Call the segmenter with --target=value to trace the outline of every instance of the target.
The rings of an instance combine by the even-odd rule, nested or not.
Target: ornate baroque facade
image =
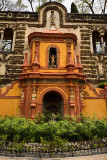
[[[0,77],[2,80],[2,87],[5,85],[11,84],[11,86],[6,88],[1,88],[0,92],[1,104],[7,106],[4,111],[2,108],[1,115],[25,115],[26,118],[34,118],[34,115],[38,113],[45,113],[45,111],[58,112],[62,114],[69,114],[72,116],[80,115],[80,113],[87,113],[91,116],[96,113],[99,117],[103,116],[107,117],[107,87],[101,90],[93,88],[90,84],[97,86],[100,82],[107,81],[107,15],[76,14],[67,13],[66,8],[62,4],[55,2],[50,2],[41,6],[39,12],[34,13],[26,12],[0,12],[0,72]],[[13,106],[4,104],[6,98],[8,103],[14,102]],[[9,112],[5,111],[8,107]],[[101,104],[103,108],[99,108]]]

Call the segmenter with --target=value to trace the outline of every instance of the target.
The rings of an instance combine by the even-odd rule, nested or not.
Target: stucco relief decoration
[[[60,24],[59,20],[59,16],[60,18],[59,13],[56,9],[57,7],[56,8],[54,7],[50,8],[52,7],[48,8],[48,10],[46,7],[46,13],[43,14],[46,14],[46,28],[50,30],[55,30],[59,28],[59,22]]]
[[[34,87],[33,90],[32,96],[31,97],[32,101],[35,101],[36,99],[36,87]]]
[[[82,88],[80,93],[81,103],[81,112],[84,106],[83,99],[83,90]]]
[[[21,94],[21,100],[24,100],[24,93],[22,89]]]
[[[75,105],[75,101],[74,98],[75,100],[74,93],[74,88],[70,88],[70,103],[69,101],[70,105],[70,114],[73,118],[75,115],[75,113],[74,109]]]
[[[73,100],[74,102],[74,91],[72,87],[70,90],[70,101],[72,101]]]
[[[35,115],[36,103],[36,87],[34,87],[33,90],[33,92],[31,96],[31,118],[33,119]]]

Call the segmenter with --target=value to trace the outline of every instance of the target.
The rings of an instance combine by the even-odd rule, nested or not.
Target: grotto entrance
[[[52,113],[57,114],[58,113],[62,115],[63,113],[63,98],[62,97],[58,92],[54,91],[48,91],[50,92],[46,93],[43,99],[43,112],[44,114],[48,113]]]

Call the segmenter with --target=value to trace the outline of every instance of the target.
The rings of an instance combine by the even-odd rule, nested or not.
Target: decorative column
[[[2,51],[2,45],[4,33],[5,32],[1,31],[1,35],[0,46],[0,51]]]
[[[83,74],[83,68],[81,64],[79,59],[79,55],[76,55],[77,63],[77,68],[79,69],[79,73],[82,74]]]
[[[32,62],[31,66],[33,72],[38,72],[38,70],[40,66],[39,62],[38,61],[38,51],[36,49],[35,53],[35,57],[33,63]]]
[[[23,73],[27,73],[27,71],[30,67],[30,65],[28,63],[28,53],[25,53],[25,57],[24,62],[22,66],[23,69],[22,70]]]
[[[30,65],[32,63],[32,59],[33,49],[33,43],[30,43],[29,48],[30,46]]]
[[[31,90],[31,86],[30,81],[27,81],[26,87],[25,98],[25,116],[26,118],[30,118],[30,100]]]
[[[103,36],[105,35],[101,35],[101,44],[102,52],[104,53],[105,52],[104,47],[104,41]]]
[[[72,63],[71,55],[71,51],[68,52],[67,65],[66,66],[68,70],[68,72],[72,72],[73,71],[75,66],[73,62]]]
[[[93,48],[93,44],[92,33],[90,35],[90,45],[91,53],[93,54],[94,53]]]
[[[82,112],[84,106],[83,99],[83,89],[81,87],[80,92],[80,102],[81,100],[80,112]]]
[[[75,88],[75,96],[76,110],[76,115],[79,116],[80,116],[80,105],[81,107],[80,98],[80,89],[79,85],[76,85]]]
[[[39,40],[35,40],[35,49],[37,52],[37,56],[39,61],[39,57],[40,47],[40,41]]]
[[[16,31],[14,31],[13,37],[12,48],[12,52],[14,49],[16,36]]]
[[[70,116],[73,117],[75,116],[75,106],[74,93],[74,88],[72,86],[70,89],[70,99],[69,103],[70,107]]]

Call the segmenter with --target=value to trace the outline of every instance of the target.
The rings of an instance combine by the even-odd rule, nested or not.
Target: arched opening
[[[11,51],[12,49],[13,33],[13,30],[11,28],[7,28],[6,30],[5,28],[3,39],[2,50],[5,51]]]
[[[102,52],[101,43],[100,33],[98,31],[94,31],[92,35],[93,39],[93,47],[94,53],[101,53]]]
[[[46,93],[43,99],[43,111],[44,115],[46,113],[52,113],[57,114],[58,113],[62,115],[63,113],[63,98],[62,97],[58,92],[54,91],[49,91],[51,92]]]
[[[57,68],[58,67],[57,64],[57,49],[53,47],[52,46],[49,50],[49,66],[48,64],[49,68]]]

